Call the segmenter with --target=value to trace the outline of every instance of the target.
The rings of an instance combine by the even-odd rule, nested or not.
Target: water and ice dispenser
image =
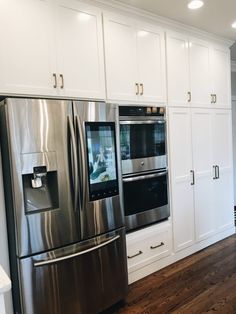
[[[42,211],[55,209],[59,207],[58,181],[57,172],[56,170],[52,170],[48,171],[46,165],[38,166],[32,166],[32,171],[29,173],[23,173],[22,176],[24,196],[25,213],[28,214],[34,213]]]

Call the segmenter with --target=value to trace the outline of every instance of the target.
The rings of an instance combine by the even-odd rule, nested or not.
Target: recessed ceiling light
[[[231,24],[232,28],[236,28],[236,22],[234,22],[233,24],[232,22],[232,26]]]
[[[200,0],[192,0],[192,1],[188,3],[188,8],[191,9],[197,9],[203,6],[204,4],[204,2]]]

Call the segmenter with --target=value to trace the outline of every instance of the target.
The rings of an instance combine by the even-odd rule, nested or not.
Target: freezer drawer
[[[22,307],[22,313],[27,314],[40,314],[44,313],[53,314],[74,314],[97,313],[124,298],[127,291],[127,271],[126,258],[125,235],[124,228],[120,229],[92,239],[42,254],[22,259],[19,261],[20,279],[22,298],[23,302]]]

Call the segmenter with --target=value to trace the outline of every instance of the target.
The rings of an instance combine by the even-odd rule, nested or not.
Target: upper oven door
[[[120,145],[122,165],[122,173],[125,174],[150,170],[164,168],[166,167],[166,121],[162,118],[152,120],[140,120],[120,121]]]

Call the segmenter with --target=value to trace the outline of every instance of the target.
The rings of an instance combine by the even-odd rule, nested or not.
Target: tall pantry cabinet
[[[185,36],[181,34],[169,33],[167,37],[167,58],[169,117],[170,178],[171,184],[174,242],[174,250],[178,251],[210,237],[224,230],[233,226],[233,188],[232,165],[232,128],[230,104],[229,72],[229,51],[223,47],[219,47],[207,42]],[[183,81],[181,79],[183,72]]]

